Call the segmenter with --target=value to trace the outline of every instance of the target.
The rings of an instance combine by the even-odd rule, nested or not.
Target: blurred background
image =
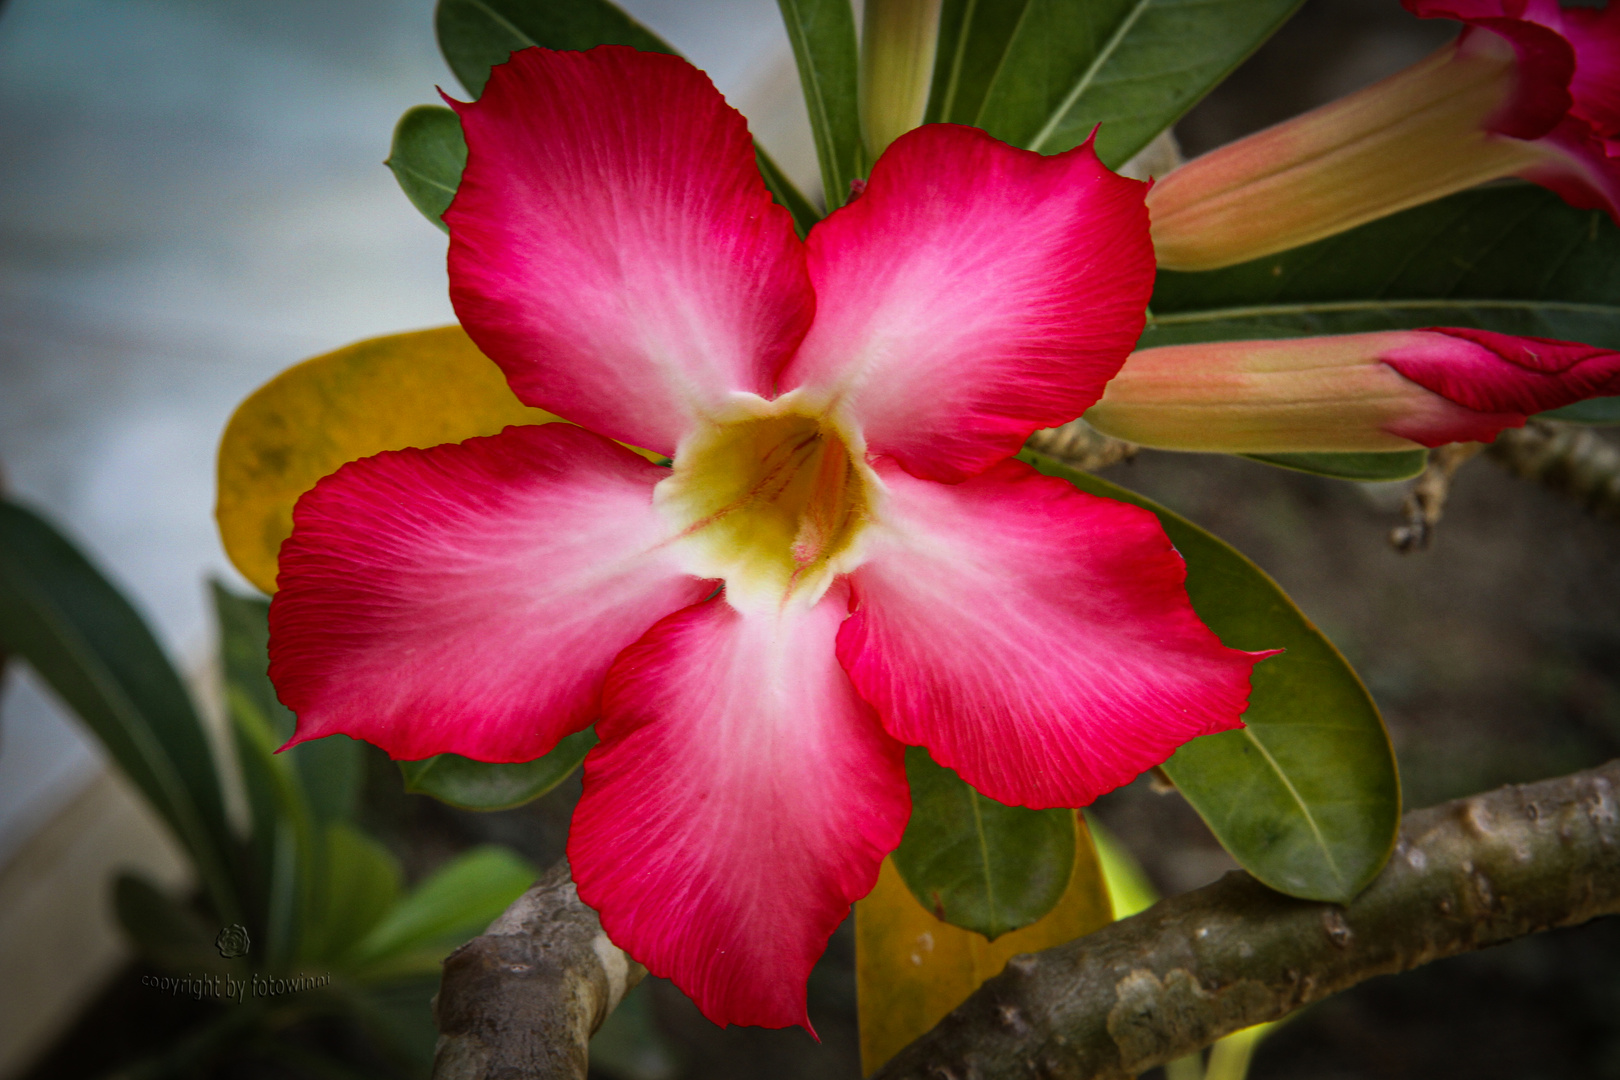
[[[432,41],[432,0],[8,0],[0,19],[0,484],[62,526],[131,594],[206,697],[215,638],[204,587],[210,575],[245,589],[220,550],[211,519],[214,450],[234,404],[290,363],[362,337],[448,323],[443,237],[408,204],[381,163],[399,113],[457,87]],[[1378,697],[1397,745],[1408,807],[1589,766],[1620,754],[1620,530],[1479,458],[1462,468],[1433,548],[1403,557],[1387,545],[1401,491],[1322,480],[1232,459],[1147,453],[1107,474],[1164,502],[1230,541],[1272,573],[1347,654]],[[99,1076],[159,1028],[184,1024],[186,1003],[141,994],[109,915],[105,884],[115,868],[135,866],[172,885],[185,881],[184,864],[80,727],[15,663],[0,690],[0,1078]],[[1620,1077],[1620,927],[1608,920],[1369,983],[1301,1014],[1260,1047],[1253,1077]],[[1392,0],[1308,0],[1300,15],[1176,129],[1189,156],[1354,89],[1416,60],[1450,36],[1451,24],[1415,21]],[[820,1034],[713,1028],[670,986],[651,982],[637,994],[639,1027],[598,1071],[621,1079],[857,1077],[851,944],[842,930],[812,980],[812,1015]],[[806,191],[816,188],[814,162],[787,42],[770,0],[631,0],[622,4],[706,70]],[[577,780],[521,810],[473,816],[403,792],[391,764],[372,758],[363,817],[419,877],[475,842],[502,842],[544,866],[560,855]],[[1166,894],[1205,885],[1232,865],[1184,802],[1137,782],[1096,807]]]

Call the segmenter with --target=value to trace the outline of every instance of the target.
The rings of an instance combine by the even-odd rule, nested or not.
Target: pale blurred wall
[[[176,659],[193,672],[204,670],[213,642],[203,583],[212,574],[236,583],[211,524],[213,451],[231,408],[256,386],[296,360],[363,337],[452,321],[443,268],[445,239],[409,206],[382,165],[393,123],[408,106],[436,100],[435,84],[459,92],[431,37],[432,0],[11,0],[0,8],[0,464],[8,490],[62,525],[139,603]],[[179,867],[145,824],[131,824],[132,801],[102,780],[100,752],[15,663],[0,697],[0,1071],[11,1072],[118,957],[97,880],[119,862],[150,866],[172,880]],[[813,185],[814,161],[787,42],[772,0],[632,0],[624,5],[707,70],[791,171]],[[52,963],[57,938],[77,942],[70,959]]]

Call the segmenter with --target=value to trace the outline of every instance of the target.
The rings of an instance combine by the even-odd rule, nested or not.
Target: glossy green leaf
[[[453,111],[443,106],[423,105],[406,110],[394,129],[389,158],[384,162],[392,171],[401,188],[415,207],[441,230],[449,231],[442,219],[456,192],[467,157],[467,149],[458,118]]]
[[[452,949],[481,932],[538,878],[536,867],[504,847],[485,845],[465,852],[440,868],[394,905],[360,938],[352,940],[347,960],[359,966],[367,977],[395,976],[413,970],[436,971],[439,961]]]
[[[593,730],[587,729],[564,738],[549,754],[533,761],[511,764],[484,763],[449,753],[422,760],[398,762],[408,792],[427,795],[462,809],[481,811],[501,810],[524,804],[543,795],[565,779],[578,767],[597,740]]]
[[[66,539],[42,518],[12,502],[0,500],[0,647],[25,660],[84,722],[186,848],[221,919],[240,921],[242,908],[233,877],[236,843],[227,823],[210,746],[185,687],[147,625],[126,598]]]
[[[1065,809],[1035,810],[1001,804],[975,791],[952,770],[936,764],[924,749],[907,747],[906,765],[914,809],[903,838],[893,855],[894,864],[917,901],[941,920],[991,939],[1034,923],[1053,908],[1069,883],[1074,864],[1075,829],[1073,812]]]
[[[857,92],[859,64],[854,16],[850,0],[778,0],[798,67],[822,173],[825,199],[829,212],[845,204],[849,196],[851,182],[866,175],[867,165],[860,124]]]
[[[1304,247],[1226,269],[1199,273],[1159,272],[1150,319],[1139,347],[1249,338],[1272,338],[1438,326],[1476,327],[1506,333],[1555,338],[1620,349],[1620,231],[1599,211],[1574,209],[1538,186],[1516,184],[1464,192]]]
[[[1085,491],[1153,510],[1188,566],[1187,591],[1198,616],[1230,647],[1249,650],[1286,649],[1255,666],[1245,728],[1198,738],[1185,745],[1163,766],[1185,798],[1197,810],[1226,849],[1257,878],[1281,892],[1307,899],[1348,902],[1379,872],[1393,848],[1401,814],[1396,760],[1376,706],[1349,664],[1263,571],[1222,541],[1150,500],[1026,450],[1020,456],[1045,474],[1061,477]]]
[[[932,85],[924,121],[972,124],[976,121],[987,90],[997,71],[1029,0],[944,0],[941,6],[939,35]]]
[[[1004,141],[1048,154],[1067,150],[1084,142],[1098,124],[1097,152],[1110,167],[1122,164],[1193,106],[1285,22],[1302,0],[1028,0],[978,113],[977,124]]]
[[[442,54],[461,83],[475,97],[481,94],[492,66],[507,61],[513,51],[538,46],[558,50],[585,50],[601,44],[624,45],[644,51],[675,53],[667,43],[607,0],[440,0],[435,15],[435,27]]]
[[[121,928],[145,957],[170,971],[178,973],[213,973],[244,969],[244,961],[227,961],[213,945],[220,928],[212,926],[179,901],[141,875],[124,873],[116,878],[113,891],[114,909]]]
[[[1602,397],[1580,402],[1543,414],[1547,418],[1563,421],[1598,426],[1620,426],[1620,397]]]
[[[435,21],[440,47],[450,67],[474,98],[481,94],[492,66],[506,61],[514,50],[537,46],[558,50],[585,50],[601,44],[620,44],[641,50],[679,55],[670,45],[607,0],[439,0]],[[423,106],[407,111],[396,128],[390,164],[410,200],[436,225],[444,229],[441,215],[449,205],[466,159],[465,143],[453,112],[434,106]],[[801,238],[821,216],[763,149],[756,146],[757,164],[774,199],[791,213]]]
[[[1371,482],[1395,481],[1414,477],[1421,473],[1427,462],[1427,450],[1357,453],[1290,453],[1241,455],[1252,460],[1283,468],[1341,479]]]

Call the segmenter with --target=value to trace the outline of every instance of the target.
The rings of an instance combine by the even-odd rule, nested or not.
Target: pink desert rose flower
[[[1492,442],[1504,428],[1522,426],[1531,415],[1593,397],[1620,395],[1620,353],[1575,343],[1462,328],[1430,328],[1321,337],[1215,342],[1152,348],[1134,352],[1085,419],[1098,430],[1136,443],[1166,449],[1235,453],[1345,452],[1400,451],[1464,441]]]
[[[1159,266],[1179,270],[1213,269],[1297,246],[1487,181],[1516,176],[1548,187],[1576,207],[1603,209],[1620,224],[1620,6],[1564,8],[1555,0],[1402,0],[1409,11],[1424,18],[1453,18],[1465,24],[1458,38],[1423,61],[1368,88],[1204,155],[1164,177],[1149,196]]]
[[[1239,726],[1257,654],[1228,649],[1196,618],[1183,588],[1184,566],[1151,513],[1079,492],[1010,458],[1033,430],[1067,421],[1095,402],[1140,333],[1154,274],[1142,185],[1107,171],[1088,146],[1050,158],[1008,147],[969,127],[931,126],[901,136],[875,166],[864,194],[800,239],[761,183],[745,124],[697,69],[674,57],[604,46],[581,54],[528,49],[495,69],[480,101],[458,105],[470,155],[449,222],[451,295],[464,327],[524,401],[573,421],[359,460],[323,480],[298,503],[271,611],[271,678],[299,719],[295,742],[345,732],[409,760],[448,751],[493,763],[534,759],[594,721],[601,742],[589,755],[567,850],[578,889],[618,946],[683,989],[715,1022],[807,1027],[804,981],[830,935],[899,841],[910,810],[902,748],[917,743],[992,798],[1033,807],[1078,806],[1139,774],[1194,736]],[[654,465],[613,440],[673,456],[672,469]]]

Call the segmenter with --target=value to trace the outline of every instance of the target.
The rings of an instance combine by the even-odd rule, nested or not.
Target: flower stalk
[[[867,0],[863,26],[860,112],[863,134],[871,159],[875,159],[899,136],[921,124],[929,95],[938,38],[941,0]]]

